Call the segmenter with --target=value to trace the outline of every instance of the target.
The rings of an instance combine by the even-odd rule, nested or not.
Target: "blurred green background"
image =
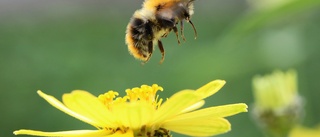
[[[311,127],[320,123],[320,97],[319,81],[320,73],[320,45],[320,0],[298,0],[278,5],[266,4],[267,0],[257,0],[255,4],[242,0],[199,0],[195,2],[195,13],[192,20],[198,30],[198,38],[194,40],[193,30],[189,24],[185,24],[185,36],[187,40],[179,46],[173,33],[162,40],[166,51],[166,58],[163,64],[159,64],[161,55],[157,47],[149,63],[143,65],[129,55],[124,40],[126,26],[134,11],[141,7],[142,0],[70,0],[66,1],[60,0],[49,1],[35,0],[0,0],[0,110],[0,137],[6,137],[13,136],[12,131],[23,128],[49,131],[83,129],[94,129],[89,125],[81,122],[59,111],[51,106],[35,93],[39,89],[60,99],[62,94],[77,89],[82,89],[98,95],[109,90],[114,90],[124,93],[125,89],[147,84],[156,83],[164,87],[165,91],[161,93],[162,97],[167,97],[182,89],[195,89],[214,79],[223,79],[228,82],[218,93],[206,100],[206,106],[218,105],[242,102],[249,104],[249,110],[254,100],[252,94],[251,80],[254,75],[270,73],[275,69],[286,70],[290,68],[297,69],[299,80],[299,92],[305,99],[305,117],[303,124]],[[249,113],[242,113],[227,119],[232,123],[232,132],[218,136],[225,137],[259,137],[263,134],[255,125]]]

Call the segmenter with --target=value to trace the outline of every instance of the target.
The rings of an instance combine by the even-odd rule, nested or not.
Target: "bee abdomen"
[[[133,18],[131,22],[132,22],[131,25],[132,23],[132,27],[130,31],[130,32],[132,36],[135,41],[135,42],[144,41],[152,41],[153,37],[152,24],[150,21],[145,21],[141,19],[137,18]]]
[[[142,19],[138,17],[133,17],[130,22],[127,29],[127,34],[126,38],[128,45],[129,50],[131,54],[135,57],[145,61],[147,61],[152,53],[153,49],[153,42],[154,36],[152,28],[152,24],[153,25],[151,21]]]

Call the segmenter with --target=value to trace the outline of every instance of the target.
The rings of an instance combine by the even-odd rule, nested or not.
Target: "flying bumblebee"
[[[161,64],[164,60],[165,53],[161,38],[165,37],[173,30],[177,38],[178,43],[180,44],[178,33],[177,24],[180,23],[180,31],[181,37],[185,42],[185,38],[183,32],[183,21],[185,20],[192,25],[195,35],[195,39],[197,36],[197,32],[193,24],[190,19],[194,12],[193,9],[193,4],[194,0],[145,0],[143,4],[141,9],[137,10],[133,15],[127,27],[125,39],[130,53],[132,55],[137,59],[141,60],[145,63],[149,60],[153,52],[156,43],[161,52],[162,56],[160,62]]]

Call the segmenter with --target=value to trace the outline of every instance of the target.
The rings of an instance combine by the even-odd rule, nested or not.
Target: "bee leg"
[[[174,32],[178,41],[179,46],[180,44],[180,42],[178,34],[178,30],[176,26],[174,26],[173,29]]]
[[[158,41],[158,47],[162,55],[162,57],[160,61],[160,64],[162,64],[164,60],[165,54],[164,48],[162,43],[159,39]]]
[[[184,26],[183,21],[180,21],[180,29],[181,37],[185,42],[186,40],[184,36]]]
[[[161,36],[162,37],[167,37],[168,33],[166,33]]]
[[[153,52],[153,43],[151,40],[148,44],[148,54],[147,58],[143,63],[143,64],[148,62],[150,59]]]
[[[191,20],[188,18],[186,18],[187,22],[188,22],[192,25],[195,35],[195,40],[197,37],[197,32],[195,27]]]

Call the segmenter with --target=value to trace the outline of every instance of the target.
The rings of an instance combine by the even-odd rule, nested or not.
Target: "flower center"
[[[160,128],[156,130],[150,131],[147,130],[145,126],[141,128],[141,131],[135,134],[135,137],[172,137],[172,134],[171,136],[170,131],[164,128]]]
[[[140,87],[136,87],[131,89],[125,89],[126,95],[122,97],[116,97],[120,94],[119,93],[111,90],[105,93],[98,96],[99,100],[109,108],[114,104],[126,102],[146,101],[147,102],[153,105],[155,108],[156,109],[160,106],[163,100],[162,98],[158,98],[160,97],[156,94],[158,90],[159,91],[163,91],[163,88],[160,86],[156,84],[151,85],[153,86],[143,85],[139,88]]]
[[[158,97],[157,92],[159,91],[163,91],[162,87],[156,84],[151,85],[153,86],[143,85],[140,87],[136,87],[129,89],[125,89],[126,95],[122,97],[118,97],[120,93],[111,90],[105,93],[98,96],[98,99],[111,111],[112,111],[114,106],[115,107],[123,103],[135,103],[141,101],[146,102],[152,105],[155,109],[159,108],[163,100],[163,99]],[[140,137],[152,137],[156,136],[157,137],[170,137],[169,131],[165,129],[159,128],[161,129],[154,129],[149,127],[143,126],[137,131],[135,131],[135,134]],[[114,132],[123,131],[121,132],[125,132],[131,127],[123,127],[119,125],[119,127],[115,129],[106,129]]]
[[[169,130],[163,128],[159,128],[161,129],[155,130],[153,137],[172,137],[172,135],[171,135]]]

